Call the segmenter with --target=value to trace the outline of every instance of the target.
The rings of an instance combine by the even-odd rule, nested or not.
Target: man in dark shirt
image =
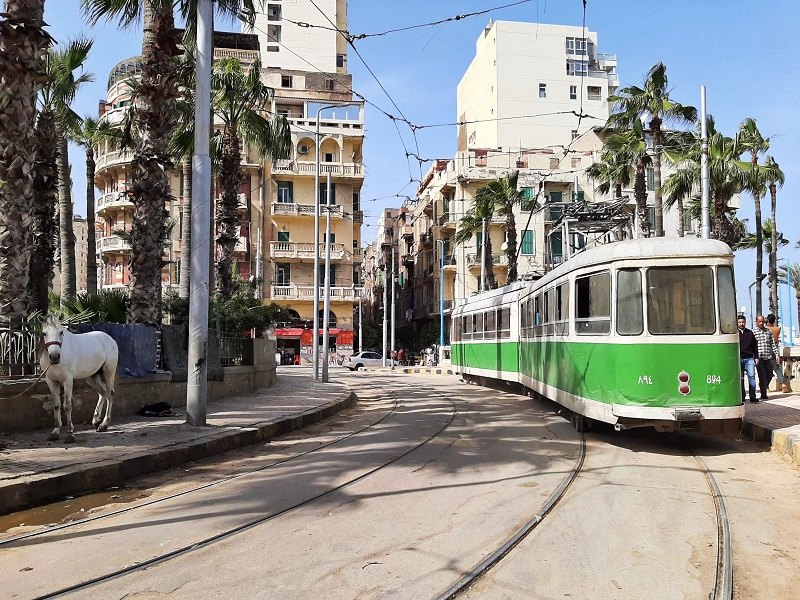
[[[746,318],[742,315],[738,315],[737,319],[739,336],[740,356],[741,370],[746,376],[749,390],[750,402],[755,403],[759,402],[756,393],[755,374],[758,351],[758,347],[756,339],[752,331],[746,328]],[[745,401],[745,390],[743,387],[742,392],[742,400]]]

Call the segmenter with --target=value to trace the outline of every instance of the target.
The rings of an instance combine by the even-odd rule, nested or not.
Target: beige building
[[[87,229],[86,218],[79,216],[73,216],[73,232],[75,236],[75,257],[76,279],[76,292],[84,292],[87,290],[87,262],[88,258]],[[61,287],[61,277],[57,262],[54,269],[54,276],[52,282],[52,288],[55,293],[60,293]]]

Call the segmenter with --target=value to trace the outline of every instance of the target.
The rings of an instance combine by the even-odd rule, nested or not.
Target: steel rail
[[[718,533],[716,571],[714,587],[710,600],[731,600],[733,596],[733,558],[732,545],[728,515],[723,496],[715,478],[706,464],[700,457],[694,456],[695,460],[699,465],[711,490],[715,506]]]

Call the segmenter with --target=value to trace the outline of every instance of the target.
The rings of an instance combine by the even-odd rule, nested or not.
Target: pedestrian
[[[783,393],[791,393],[791,389],[789,380],[784,373],[784,371],[778,360],[774,365],[774,373]],[[767,315],[767,327],[772,333],[776,346],[780,345],[781,331],[781,327],[776,324],[776,316],[771,313]]]
[[[756,316],[756,328],[752,331],[757,343],[757,352],[756,369],[758,373],[760,392],[760,400],[768,400],[767,391],[774,374],[775,367],[780,361],[777,345],[772,333],[766,326],[766,318],[762,315]]]
[[[756,396],[755,372],[756,364],[756,357],[758,353],[758,349],[757,342],[753,333],[750,329],[746,328],[746,320],[745,316],[740,314],[737,319],[739,337],[740,361],[741,371],[745,378],[749,392],[750,402],[755,403],[759,402]],[[745,389],[743,386],[742,393],[742,401],[745,402]]]
[[[401,347],[398,352],[397,356],[399,365],[404,366],[406,358],[405,351],[403,347]]]
[[[276,351],[275,357],[276,365],[281,365],[282,363],[282,353],[279,349],[278,351]]]

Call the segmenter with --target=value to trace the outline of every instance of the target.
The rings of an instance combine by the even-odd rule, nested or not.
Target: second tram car
[[[618,429],[649,425],[668,430],[696,421],[737,419],[743,416],[732,252],[726,244],[714,240],[653,238],[618,242],[584,251],[535,282],[520,282],[474,296],[452,310],[451,351],[453,369],[467,379],[484,378],[516,382],[572,411],[576,427],[583,429],[587,418],[612,424]]]

